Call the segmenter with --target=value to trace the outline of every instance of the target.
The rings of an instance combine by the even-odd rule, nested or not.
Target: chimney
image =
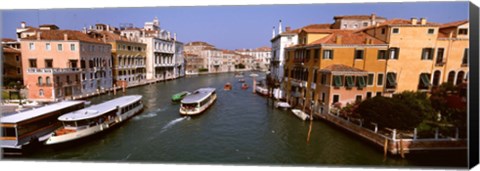
[[[336,44],[341,44],[342,42],[342,36],[341,35],[337,35],[336,38]]]
[[[275,27],[273,25],[272,34],[272,38],[274,38],[276,36],[275,31]]]
[[[420,19],[421,25],[426,25],[427,21],[426,18],[422,18]]]
[[[107,42],[106,39],[106,35],[104,35],[103,34],[102,39],[105,44]]]
[[[450,31],[449,34],[449,39],[453,38],[454,31]]]
[[[90,24],[89,30],[93,30],[93,26],[91,25]]]
[[[375,23],[375,27],[379,27],[380,25],[380,23]]]
[[[174,33],[174,40],[177,40],[176,35],[176,33]]]
[[[21,24],[21,28],[25,28],[26,26],[26,22],[23,22],[22,20]]]
[[[41,40],[41,32],[37,32],[37,34],[36,32],[37,40]]]
[[[282,20],[279,20],[278,34],[281,34],[282,32]]]
[[[372,13],[370,19],[371,17],[371,24],[374,25],[376,24],[376,14]]]
[[[110,31],[110,27],[107,23],[106,27],[106,31]]]
[[[83,27],[83,30],[82,30],[84,34],[87,34],[87,30],[86,27]]]
[[[68,39],[68,34],[66,33],[64,33],[64,40],[67,41]]]
[[[417,22],[417,18],[412,17],[411,20],[411,25],[416,25],[418,21]]]

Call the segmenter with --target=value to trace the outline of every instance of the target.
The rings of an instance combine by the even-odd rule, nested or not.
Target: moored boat
[[[57,118],[62,122],[63,126],[52,133],[50,137],[45,143],[46,145],[50,145],[70,142],[102,132],[110,128],[123,122],[138,113],[143,109],[142,96],[140,95],[131,95],[117,98],[97,105],[93,105],[89,107],[69,113],[63,115]]]
[[[259,85],[257,85],[255,89],[255,91],[259,94],[264,96],[268,96],[268,89]]]
[[[186,96],[181,102],[181,106],[179,110],[180,114],[183,115],[195,115],[199,114],[203,112],[214,103],[217,98],[215,88],[201,88],[197,90]]]
[[[294,115],[295,115],[299,118],[305,121],[305,120],[309,118],[309,115],[302,111],[298,109],[293,109],[290,111],[292,111]]]
[[[0,138],[1,146],[3,153],[7,155],[23,154],[26,149],[34,149],[32,147],[45,141],[54,130],[59,128],[62,124],[56,119],[63,114],[81,109],[85,107],[85,101],[64,101],[62,102],[54,103],[37,108],[1,117],[0,120],[0,124],[2,131]]]
[[[232,85],[228,82],[224,85],[224,90],[228,91],[232,89]]]
[[[247,85],[249,84],[243,83],[241,88],[244,90],[248,89],[249,86]]]
[[[291,105],[286,102],[278,101],[280,102],[276,102],[274,105],[275,107],[281,109],[286,110],[292,107],[291,106]]]
[[[243,83],[245,82],[245,79],[242,78],[238,80],[238,82]]]
[[[177,93],[173,95],[172,96],[172,101],[176,102],[181,100],[186,96],[191,93],[187,91],[183,91],[178,93]]]

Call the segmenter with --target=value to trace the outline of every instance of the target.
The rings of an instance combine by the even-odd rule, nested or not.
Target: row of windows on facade
[[[46,76],[45,78],[45,82],[43,82],[43,77],[41,76],[40,75],[37,79],[37,86],[52,86],[52,81],[50,76]],[[64,82],[68,84],[73,83],[68,74],[65,78],[65,80],[62,80],[60,76],[56,76],[55,82],[58,84],[60,84]],[[79,82],[78,75],[75,75],[75,81]]]
[[[377,57],[378,60],[382,60],[391,59],[398,60],[399,58],[400,48],[391,48],[388,50],[378,50]],[[310,50],[296,50],[294,56],[294,62],[308,62],[310,59]],[[420,59],[423,60],[433,60],[435,49],[433,48],[423,48]],[[443,64],[444,60],[445,48],[437,48],[437,53],[436,64]],[[354,52],[354,60],[363,60],[365,54],[364,50],[356,49]],[[333,60],[334,56],[334,50],[323,50],[322,59],[328,59]],[[468,64],[468,48],[465,48],[463,53],[462,64]],[[314,59],[317,60],[320,56],[320,49],[314,49]],[[287,61],[289,57],[287,52]]]
[[[128,75],[132,75],[137,73],[140,74],[145,74],[146,72],[144,69],[142,70],[122,70],[118,71],[118,75],[121,76]]]
[[[321,74],[317,74],[317,71],[314,71],[313,79],[313,83],[317,83],[317,79],[318,75],[320,76],[320,85],[330,85],[338,88],[344,86],[347,88],[357,87],[361,89],[367,86],[374,86],[375,74],[373,73],[368,73],[368,75],[359,76],[343,75],[334,75],[331,83],[328,78],[328,74]],[[431,85],[436,86],[440,85],[441,71],[435,71],[431,82],[431,73],[422,73],[419,75],[418,88],[419,90],[428,89]],[[452,85],[456,85],[461,83],[468,78],[463,70],[457,73],[454,71],[450,71],[447,78],[447,83]],[[397,84],[397,74],[393,72],[387,72],[386,77],[386,85],[385,85],[387,89],[395,89]],[[301,69],[295,69],[291,71],[291,78],[299,80],[308,81],[308,72]],[[376,81],[376,86],[384,86],[384,73],[377,73]],[[287,72],[285,72],[285,77],[287,77]],[[455,75],[457,76],[455,79]]]
[[[138,51],[141,52],[145,51],[145,48],[143,48],[139,46],[132,46],[128,45],[128,46],[124,44],[120,45],[121,44],[117,45],[117,48],[120,50],[134,51]]]
[[[117,64],[121,66],[132,65],[145,65],[145,59],[143,58],[133,58],[125,57],[127,58],[118,57],[119,63]]]
[[[160,64],[164,64],[169,63],[167,64],[173,63],[173,57],[156,57],[155,60],[155,64],[162,63]]]
[[[119,80],[128,81],[126,82],[138,81],[146,79],[146,76],[142,75],[135,77],[121,78],[117,79]]]
[[[108,76],[111,76],[111,71],[105,72],[107,71],[98,71],[94,73],[89,73],[90,79],[106,78],[110,78],[108,77],[107,76],[108,73]],[[82,73],[82,80],[87,80],[86,74],[84,73]]]
[[[112,67],[111,60],[108,60],[97,58],[92,59],[94,60],[89,60],[88,63],[89,68],[100,67]],[[44,68],[54,68],[54,59],[45,59],[44,62]],[[69,60],[68,63],[68,67],[74,68],[78,68],[78,60]],[[29,67],[32,68],[36,68],[38,67],[37,63],[37,59],[29,59]],[[87,65],[85,60],[81,60],[80,63],[80,68],[85,69]]]
[[[157,50],[172,51],[173,51],[173,45],[171,44],[165,44],[157,42],[155,42],[155,49]]]
[[[86,51],[93,52],[97,51],[100,52],[110,52],[110,47],[101,46],[91,45],[81,45],[81,47],[82,51]],[[45,50],[49,51],[52,49],[51,44],[52,43],[45,43]],[[63,51],[63,45],[65,44],[58,43],[57,46],[57,51]],[[76,51],[76,44],[70,44],[70,51]],[[29,43],[29,49],[31,50],[35,50],[35,43]]]

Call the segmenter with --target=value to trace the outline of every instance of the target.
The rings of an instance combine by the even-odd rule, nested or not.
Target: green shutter
[[[342,86],[342,81],[340,76],[334,76],[334,83],[335,87],[339,87]]]
[[[365,80],[363,76],[359,76],[358,78],[357,76],[358,82],[358,87],[361,88],[365,87]]]
[[[355,85],[354,84],[352,76],[346,76],[346,84],[347,88],[351,88]]]
[[[421,77],[422,82],[425,87],[431,86],[430,85],[430,79],[428,74],[422,74]]]
[[[392,86],[396,86],[396,78],[394,77],[396,77],[394,73],[388,73],[387,75],[387,79],[390,85]]]

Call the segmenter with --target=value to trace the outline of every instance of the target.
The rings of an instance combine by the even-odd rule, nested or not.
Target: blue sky
[[[282,5],[234,6],[208,6],[186,7],[155,7],[133,8],[109,8],[30,10],[1,10],[2,18],[1,30],[3,38],[15,38],[15,29],[20,26],[20,21],[26,21],[27,25],[36,27],[40,24],[55,24],[62,29],[82,30],[82,27],[102,23],[108,24],[118,27],[120,23],[131,23],[138,27],[143,27],[144,22],[152,20],[156,15],[159,19],[161,28],[177,33],[177,37],[181,42],[204,41],[223,49],[254,48],[262,46],[270,46],[270,41],[273,26],[277,27],[280,18],[284,27],[289,26],[296,28],[315,23],[332,23],[334,15],[369,15],[373,13],[390,19],[397,18],[409,19],[413,17],[425,17],[429,21],[442,23],[460,20],[468,19],[468,2],[406,2],[402,3],[361,3],[339,4],[316,4]]]

